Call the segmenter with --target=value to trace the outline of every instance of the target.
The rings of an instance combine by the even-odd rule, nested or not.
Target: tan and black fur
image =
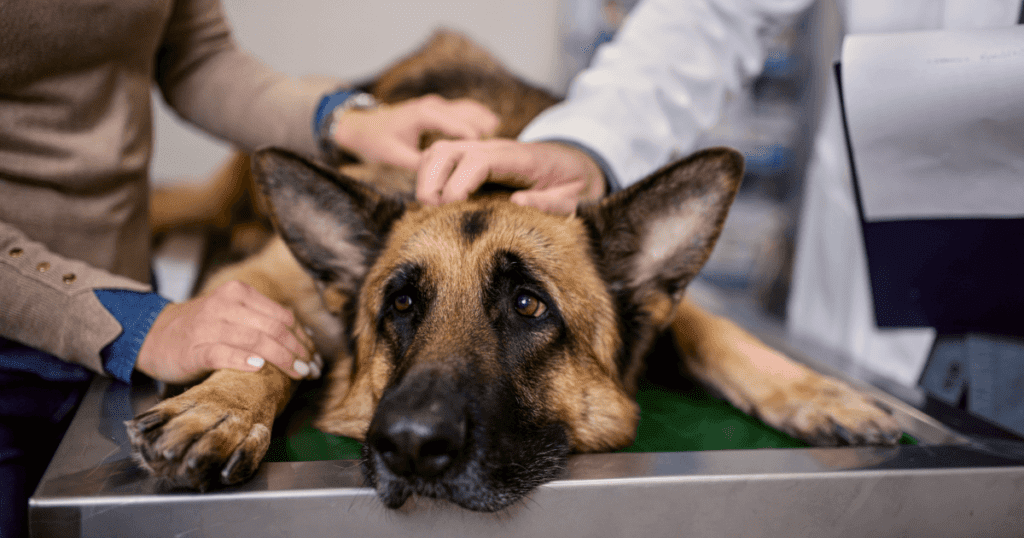
[[[501,191],[438,207],[423,207],[409,196],[409,173],[370,166],[336,169],[275,148],[258,152],[251,163],[278,234],[260,253],[216,275],[207,286],[240,279],[294,311],[330,361],[326,388],[316,427],[364,441],[363,473],[387,507],[398,508],[413,494],[446,499],[471,510],[502,510],[563,471],[569,453],[616,450],[634,439],[639,410],[632,398],[654,339],[671,330],[685,370],[745,411],[786,432],[817,444],[894,443],[900,427],[868,398],[840,382],[815,373],[777,353],[729,321],[708,314],[684,298],[684,290],[710,255],[742,177],[742,157],[731,149],[708,149],[669,165],[640,182],[566,218],[511,204]],[[272,421],[288,401],[296,385],[271,365],[256,373],[220,371],[181,395],[164,401],[127,424],[141,465],[173,485],[201,489],[242,481],[253,473],[267,449]],[[385,101],[433,92],[451,97],[472,96],[491,106],[505,121],[503,134],[510,136],[553,100],[513,78],[484,52],[454,34],[439,34],[423,51],[399,64],[369,86]]]

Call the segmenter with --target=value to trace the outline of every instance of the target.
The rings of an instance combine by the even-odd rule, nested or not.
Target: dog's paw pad
[[[815,377],[793,390],[780,391],[766,404],[758,407],[755,411],[765,422],[797,438],[818,446],[873,445],[894,445],[902,438],[902,429],[892,415],[892,411],[872,398],[841,382],[828,378]]]
[[[210,403],[182,402],[171,399],[125,423],[135,457],[151,474],[172,487],[205,490],[221,485],[233,484],[248,478],[256,469],[269,446],[270,432],[268,426],[254,421],[252,414],[236,409],[227,409]]]

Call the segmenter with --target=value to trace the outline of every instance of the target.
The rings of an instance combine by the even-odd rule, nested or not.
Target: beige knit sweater
[[[0,0],[0,335],[102,372],[99,351],[121,333],[120,326],[91,293],[98,288],[149,290],[148,169],[152,146],[151,88],[155,85],[169,105],[187,121],[246,150],[270,143],[308,153],[316,151],[310,125],[314,107],[333,81],[305,82],[277,73],[239,48],[232,39],[218,0]]]

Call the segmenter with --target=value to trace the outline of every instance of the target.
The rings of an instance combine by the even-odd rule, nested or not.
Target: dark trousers
[[[27,535],[27,513],[28,501],[60,442],[88,385],[88,381],[56,381],[44,379],[35,374],[0,369],[0,538],[19,538]]]

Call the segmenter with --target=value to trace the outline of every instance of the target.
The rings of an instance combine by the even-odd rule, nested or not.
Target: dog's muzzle
[[[367,442],[394,475],[407,479],[435,479],[451,468],[463,453],[466,441],[467,429],[464,401],[454,393],[437,391],[435,387],[422,387],[427,390],[418,390],[414,385],[413,390],[397,391],[381,402],[367,435]]]
[[[368,430],[364,450],[363,470],[368,480],[377,490],[382,502],[391,508],[399,508],[413,493],[431,497],[454,500],[453,482],[465,482],[468,455],[472,443],[467,414],[467,399],[456,385],[455,375],[439,369],[422,368],[406,374],[393,386],[384,391]]]
[[[427,367],[408,373],[383,392],[367,433],[362,464],[365,477],[386,506],[397,510],[412,495],[446,500],[471,510],[492,512],[510,506],[539,485],[554,479],[564,471],[569,449],[565,426],[559,423],[533,424],[523,418],[529,415],[518,406],[519,399],[502,382],[468,381],[473,377]]]

